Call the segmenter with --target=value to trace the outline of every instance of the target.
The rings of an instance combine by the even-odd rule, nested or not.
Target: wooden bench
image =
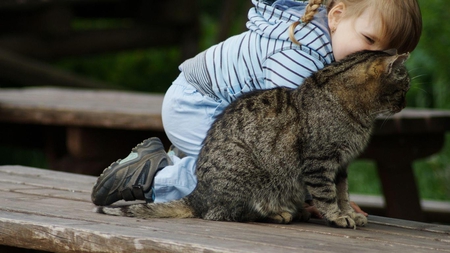
[[[428,253],[432,251],[450,252],[450,226],[423,223],[373,216],[369,216],[369,224],[365,227],[354,229],[339,229],[326,226],[323,221],[314,219],[307,223],[295,223],[288,225],[281,225],[261,223],[239,223],[206,221],[199,219],[156,219],[146,220],[124,217],[107,216],[93,212],[94,206],[90,200],[90,192],[97,177],[19,166],[0,166],[0,252],[26,252],[30,249],[53,252],[304,252],[421,252]]]
[[[104,168],[117,159],[125,157],[136,144],[148,137],[157,136],[163,139],[167,149],[170,144],[163,131],[160,114],[162,99],[162,94],[125,93],[127,92],[47,88],[29,88],[25,89],[0,89],[0,130],[2,134],[0,144],[17,145],[40,148],[46,152],[51,169],[88,174],[98,176]],[[450,129],[450,112],[431,110],[406,109],[395,116],[378,120],[373,138],[367,150],[360,158],[375,160],[380,175],[386,208],[383,215],[410,220],[433,221],[434,217],[423,214],[411,164],[416,160],[438,152],[442,148],[445,138],[445,132]]]

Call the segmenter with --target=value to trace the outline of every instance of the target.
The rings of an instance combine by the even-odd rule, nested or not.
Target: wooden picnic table
[[[450,226],[423,223],[373,216],[369,216],[369,224],[365,227],[355,229],[340,229],[326,226],[323,221],[314,219],[307,223],[296,223],[284,225],[251,222],[247,223],[217,222],[198,219],[151,219],[147,220],[125,217],[117,217],[93,213],[94,206],[90,200],[90,192],[97,177],[19,166],[0,166],[0,252],[25,252],[29,249],[53,252],[363,252],[450,252]]]
[[[152,94],[125,92],[52,88],[28,88],[24,89],[0,89],[0,131],[3,133],[0,138],[0,143],[39,148],[46,151],[51,169],[82,173],[98,176],[104,168],[117,159],[125,157],[136,144],[152,136],[159,136],[165,143],[167,149],[170,145],[163,131],[161,120],[161,105],[163,96],[159,94]],[[376,162],[381,181],[386,207],[385,216],[420,221],[433,221],[434,218],[423,213],[412,167],[413,161],[437,153],[442,148],[445,138],[445,133],[450,130],[450,111],[412,109],[408,108],[393,116],[379,119],[372,139],[367,149],[361,158],[370,159]]]

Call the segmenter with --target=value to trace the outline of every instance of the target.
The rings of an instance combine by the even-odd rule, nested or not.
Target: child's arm
[[[295,49],[285,50],[272,55],[263,63],[263,76],[266,87],[263,87],[266,89],[278,87],[286,87],[295,88],[301,84],[305,78],[309,77],[314,72],[324,67],[325,63],[321,61],[316,57],[301,50]]]

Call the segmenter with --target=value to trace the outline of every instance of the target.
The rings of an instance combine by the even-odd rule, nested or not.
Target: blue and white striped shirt
[[[256,89],[268,89],[276,87],[290,87],[294,88],[300,85],[306,77],[334,61],[327,21],[327,14],[325,9],[321,8],[311,23],[298,25],[295,30],[295,38],[300,42],[302,46],[292,43],[289,37],[289,26],[302,16],[306,3],[289,0],[277,0],[271,7],[255,0],[251,0],[255,6],[249,10],[247,26],[248,31],[229,38],[223,42],[213,46],[181,64],[180,69],[184,74],[187,81],[205,95],[211,96],[217,100],[223,100],[230,102],[243,93]]]

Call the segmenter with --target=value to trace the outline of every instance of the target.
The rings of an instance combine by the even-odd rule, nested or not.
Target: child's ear
[[[328,24],[331,31],[337,30],[336,29],[339,22],[340,22],[344,15],[345,11],[345,4],[342,2],[340,2],[331,8],[331,9],[328,13]]]

